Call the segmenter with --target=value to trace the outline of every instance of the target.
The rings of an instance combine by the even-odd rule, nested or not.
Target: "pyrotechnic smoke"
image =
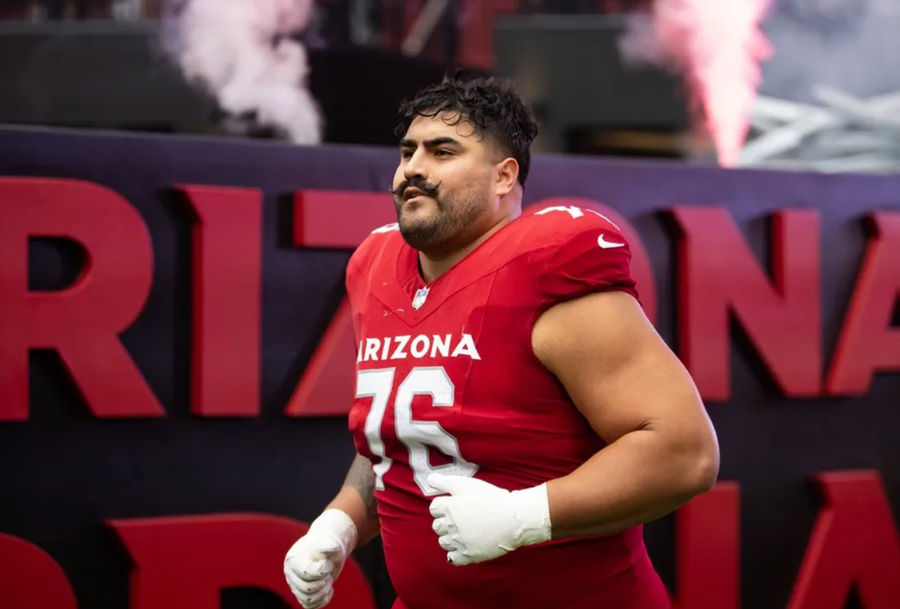
[[[202,85],[213,93],[224,111],[238,117],[252,116],[258,125],[271,127],[287,135],[293,142],[308,144],[320,141],[320,117],[315,103],[306,87],[308,68],[305,48],[289,35],[302,29],[308,21],[312,5],[312,0],[188,0],[169,5],[162,41],[163,47],[173,56],[188,80]]]
[[[748,121],[760,80],[759,62],[771,56],[771,47],[759,27],[772,0],[656,0],[651,16],[636,17],[622,42],[622,49],[626,57],[671,66],[683,73],[700,119],[714,141],[720,165],[735,166],[749,126]]]

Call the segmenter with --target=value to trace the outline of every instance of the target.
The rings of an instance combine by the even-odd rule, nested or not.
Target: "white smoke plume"
[[[216,97],[222,110],[236,117],[253,116],[257,125],[271,128],[286,135],[293,142],[303,144],[318,143],[321,138],[321,120],[316,104],[306,86],[308,70],[306,51],[302,44],[290,35],[303,29],[310,18],[313,0],[182,0],[168,4],[163,30],[162,45],[174,58],[188,80],[209,89]]]
[[[674,68],[683,74],[688,85],[698,118],[715,143],[720,165],[732,167],[737,164],[741,148],[749,127],[749,120],[760,79],[759,62],[769,57],[773,49],[759,28],[772,0],[655,0],[651,16],[635,16],[621,46],[624,55],[632,60],[649,61]]]

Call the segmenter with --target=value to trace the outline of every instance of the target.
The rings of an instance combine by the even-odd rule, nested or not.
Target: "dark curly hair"
[[[443,112],[459,113],[454,124],[465,119],[472,123],[480,137],[488,137],[505,153],[515,158],[519,166],[518,182],[524,186],[530,168],[530,146],[538,131],[533,113],[518,95],[511,81],[494,77],[463,78],[458,76],[446,76],[442,82],[422,89],[413,97],[404,101],[399,108],[399,122],[396,129],[397,135],[402,137],[417,116],[432,118]]]

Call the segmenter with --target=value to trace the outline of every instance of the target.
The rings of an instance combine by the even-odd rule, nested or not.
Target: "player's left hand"
[[[439,535],[438,543],[447,553],[448,561],[457,566],[486,561],[498,557],[523,546],[544,542],[552,538],[546,484],[511,492],[484,481],[472,477],[432,473],[427,479],[428,485],[450,494],[432,500],[429,511],[434,518],[433,529]]]

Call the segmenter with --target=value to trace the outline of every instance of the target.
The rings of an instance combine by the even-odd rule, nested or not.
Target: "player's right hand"
[[[318,609],[328,604],[332,600],[334,582],[340,573],[347,558],[356,545],[357,537],[356,526],[347,514],[337,509],[329,509],[324,512],[311,524],[307,534],[297,540],[285,555],[284,571],[287,582],[298,601],[306,609]]]

